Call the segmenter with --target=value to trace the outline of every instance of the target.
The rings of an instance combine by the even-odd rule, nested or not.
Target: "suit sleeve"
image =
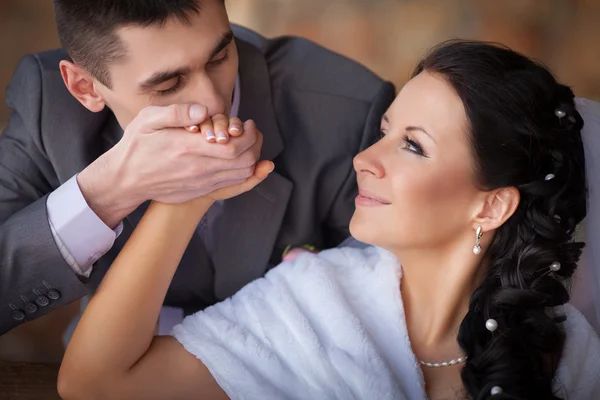
[[[335,247],[350,236],[349,229],[349,222],[355,210],[355,199],[357,195],[357,189],[356,174],[353,167],[351,158],[347,169],[348,172],[331,208],[326,223],[325,229],[326,247]],[[363,122],[363,128],[359,146],[353,150],[355,155],[364,150],[377,141],[380,133],[381,118],[391,104],[395,97],[395,88],[390,82],[384,82],[379,91],[372,101],[367,117]]]
[[[42,85],[40,67],[35,57],[29,56],[21,61],[7,90],[7,104],[12,110],[8,125],[0,137],[0,335],[26,321],[42,316],[55,308],[84,296],[88,291],[62,256],[53,237],[48,220],[46,204],[48,195],[52,190],[51,180],[56,180],[52,166],[46,157],[41,137],[40,119],[42,103]]]

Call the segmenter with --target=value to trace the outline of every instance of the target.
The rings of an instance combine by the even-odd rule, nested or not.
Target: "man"
[[[86,295],[95,289],[142,216],[149,201],[182,202],[247,178],[258,158],[274,160],[277,169],[255,190],[212,207],[185,253],[164,303],[194,311],[227,297],[280,261],[286,246],[308,244],[321,248],[335,246],[347,237],[357,189],[352,164],[353,156],[378,138],[380,118],[393,99],[394,88],[359,65],[307,41],[288,37],[269,40],[238,26],[232,33],[223,0],[136,0],[132,1],[54,0],[59,37],[64,48],[23,58],[7,90],[7,104],[14,110],[0,142],[0,333]],[[202,133],[223,143],[209,143],[200,135],[189,134],[183,127],[206,124],[207,117],[215,117],[213,129]],[[221,114],[234,116],[232,127]]]

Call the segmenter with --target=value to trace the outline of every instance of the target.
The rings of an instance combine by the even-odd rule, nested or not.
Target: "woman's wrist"
[[[184,203],[187,208],[187,212],[189,213],[190,218],[196,218],[199,222],[211,206],[214,204],[215,200],[212,199],[206,196],[201,196],[201,197],[194,199]]]
[[[185,204],[190,204],[192,207],[197,208],[209,208],[214,204],[215,200],[211,198],[207,195],[203,196],[201,196],[195,199],[190,200]]]
[[[150,207],[152,214],[157,212],[165,216],[173,223],[181,223],[186,224],[190,223],[197,225],[213,203],[215,201],[206,197],[200,197],[183,203],[174,204],[155,202]]]

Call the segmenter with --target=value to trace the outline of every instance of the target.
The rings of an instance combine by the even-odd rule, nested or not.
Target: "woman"
[[[244,185],[223,189],[185,205],[153,204],[89,304],[67,350],[59,377],[59,390],[66,399],[393,399],[534,399],[588,399],[600,391],[600,341],[585,320],[568,302],[567,284],[576,267],[583,244],[571,241],[575,228],[586,214],[586,189],[581,131],[583,122],[575,108],[572,90],[558,83],[545,68],[512,51],[482,43],[456,41],[441,45],[423,60],[382,120],[382,139],[354,159],[360,193],[350,227],[354,238],[376,246],[365,250],[337,249],[300,257],[278,267],[230,299],[186,319],[170,337],[152,337],[161,304],[179,260],[194,229],[212,202],[249,190],[268,174],[270,162],[258,164],[254,177]]]

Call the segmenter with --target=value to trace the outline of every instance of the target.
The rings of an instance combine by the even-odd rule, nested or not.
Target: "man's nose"
[[[225,114],[227,110],[227,105],[228,103],[221,93],[218,91],[217,87],[211,78],[207,76],[203,76],[198,81],[193,90],[197,93],[194,96],[194,101],[207,107],[209,116],[213,116],[219,114]]]

